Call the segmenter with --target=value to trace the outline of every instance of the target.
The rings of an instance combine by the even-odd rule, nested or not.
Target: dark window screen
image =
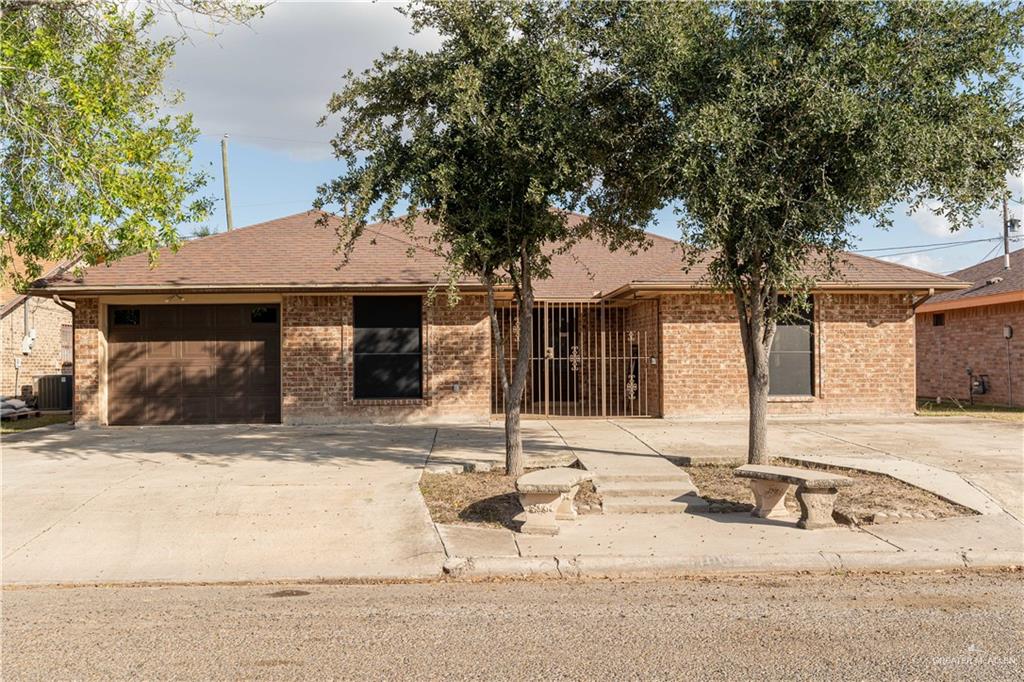
[[[410,296],[363,296],[354,298],[353,322],[354,336],[354,398],[359,399],[405,399],[422,397],[422,379],[421,298]]]
[[[813,395],[813,312],[812,305],[809,300],[806,309],[794,313],[779,322],[769,356],[769,395],[797,395],[808,396]]]

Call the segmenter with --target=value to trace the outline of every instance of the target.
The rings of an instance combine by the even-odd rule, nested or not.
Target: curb
[[[755,573],[942,570],[974,568],[1024,567],[1024,557],[1020,553],[1007,551],[961,552],[947,550],[923,552],[852,552],[848,553],[820,552],[761,555],[740,554],[669,557],[629,557],[597,555],[534,557],[497,556],[453,557],[446,560],[443,567],[446,575],[456,579],[524,577],[575,578],[612,578],[634,576],[700,575],[730,573]]]

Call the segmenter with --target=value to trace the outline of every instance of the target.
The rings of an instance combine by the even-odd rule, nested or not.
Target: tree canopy
[[[192,148],[198,134],[189,115],[164,115],[163,108],[178,101],[178,94],[165,92],[162,79],[181,35],[158,39],[149,37],[158,13],[172,14],[180,22],[200,15],[217,21],[244,20],[261,11],[259,7],[218,0],[160,0],[134,12],[115,2],[37,2],[22,0],[1,0],[0,5],[0,123],[2,127],[0,189],[2,232],[0,236],[0,262],[5,278],[20,287],[40,275],[42,262],[82,259],[87,265],[146,250],[153,256],[158,246],[178,244],[177,224],[200,220],[209,208],[209,199],[195,198],[206,182],[205,174],[191,170]],[[12,268],[16,255],[24,262],[24,270]]]
[[[585,204],[599,176],[594,152],[602,147],[602,131],[594,124],[597,101],[590,87],[588,58],[573,35],[568,8],[564,3],[497,0],[470,3],[427,0],[406,9],[417,30],[431,29],[440,33],[441,46],[432,52],[390,51],[360,75],[348,74],[344,88],[330,99],[329,109],[340,131],[332,142],[337,156],[347,164],[344,174],[320,188],[317,208],[339,205],[341,249],[349,248],[370,219],[392,220],[400,207],[408,212],[402,221],[410,231],[418,215],[437,225],[429,247],[446,257],[448,283],[468,274],[482,279],[491,290],[492,327],[499,354],[504,348],[494,313],[494,286],[509,285],[519,306],[520,337],[513,377],[506,377],[504,361],[499,361],[499,372],[511,413],[507,417],[511,463],[518,445],[518,407],[525,381],[532,323],[533,279],[547,277],[551,256],[586,236],[596,235],[616,247],[641,247],[647,239],[642,231],[616,219],[570,224],[568,212]],[[509,465],[510,472],[521,467],[521,462]]]
[[[614,215],[626,211],[648,222],[655,210],[673,202],[681,208],[682,239],[692,257],[710,259],[710,283],[735,294],[750,377],[751,409],[762,413],[752,424],[751,458],[763,458],[763,412],[767,389],[767,359],[777,320],[788,312],[778,303],[783,292],[798,306],[816,279],[830,276],[849,241],[848,226],[864,217],[886,227],[893,209],[905,202],[912,208],[933,199],[954,226],[965,226],[1004,192],[1006,173],[1020,168],[1024,147],[1020,52],[1024,11],[1019,3],[895,2],[822,2],[580,3],[580,24],[590,35],[591,54],[611,94],[608,129],[621,138],[604,179],[600,213]]]

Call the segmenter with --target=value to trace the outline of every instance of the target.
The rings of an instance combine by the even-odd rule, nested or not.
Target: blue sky
[[[318,184],[340,174],[344,168],[329,155],[330,128],[315,127],[330,94],[337,89],[346,70],[363,70],[379,52],[396,46],[426,49],[437,43],[433,35],[410,36],[407,21],[388,3],[277,3],[249,26],[226,27],[214,38],[193,31],[190,41],[179,46],[173,69],[168,74],[167,85],[185,94],[184,110],[191,111],[202,135],[194,150],[194,165],[212,174],[207,193],[218,198],[217,209],[207,223],[211,228],[224,229],[220,151],[221,135],[228,133],[234,226],[244,226],[309,209]],[[893,229],[885,232],[869,226],[851,226],[860,250],[934,272],[949,272],[1001,253],[1001,242],[964,243],[1001,235],[1000,214],[992,212],[983,215],[976,228],[951,234],[943,220],[926,210],[910,216],[898,212]],[[664,211],[654,232],[670,237],[678,236],[672,214]],[[1024,193],[1024,183],[1019,175],[1009,180],[1018,200]],[[1022,205],[1012,203],[1010,212],[1021,218]],[[181,231],[187,234],[195,227],[183,225]]]

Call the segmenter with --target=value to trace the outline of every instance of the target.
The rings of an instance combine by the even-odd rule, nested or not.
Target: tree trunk
[[[518,476],[522,474],[525,466],[525,457],[523,452],[520,425],[521,406],[528,374],[532,342],[534,297],[529,262],[524,251],[521,258],[518,281],[513,277],[513,289],[518,303],[519,335],[515,364],[505,397],[506,472],[510,476]]]
[[[756,343],[752,353],[747,354],[748,390],[749,417],[748,422],[748,464],[768,464],[767,439],[767,417],[769,378],[768,352],[771,348],[766,348],[760,343]]]
[[[777,294],[772,288],[763,289],[757,277],[750,282],[744,282],[734,286],[734,295],[738,313],[747,371],[748,389],[748,464],[768,464],[767,435],[767,415],[769,388],[769,355],[776,327],[774,316]]]

